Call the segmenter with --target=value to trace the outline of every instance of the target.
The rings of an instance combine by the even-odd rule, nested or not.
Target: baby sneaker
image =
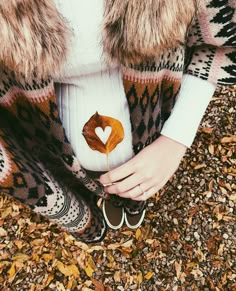
[[[124,209],[124,220],[127,226],[131,229],[135,229],[139,227],[142,223],[144,219],[146,211],[145,206],[146,208],[146,201],[135,201],[130,199],[130,200],[126,202]]]
[[[103,200],[102,208],[103,212],[104,218],[107,224],[110,228],[115,230],[120,228],[123,225],[124,221],[124,214],[123,201],[120,199],[115,199],[116,195],[111,195],[111,199],[107,200]]]

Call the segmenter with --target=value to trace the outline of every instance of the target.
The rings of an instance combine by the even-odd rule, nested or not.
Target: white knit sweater
[[[118,67],[108,68],[102,58],[101,33],[101,25],[103,13],[103,0],[89,0],[85,1],[77,0],[54,0],[57,6],[62,15],[66,18],[73,30],[74,36],[69,56],[66,64],[64,68],[64,74],[62,79],[56,81],[56,91],[60,115],[68,137],[77,156],[82,166],[86,169],[100,171],[108,170],[107,167],[106,155],[93,150],[88,146],[82,134],[83,126],[97,110],[99,114],[112,117],[121,121],[124,128],[125,136],[124,140],[119,144],[109,156],[109,167],[113,168],[122,164],[133,156],[131,129],[128,106],[124,91],[120,72]],[[211,98],[215,90],[215,86],[208,82],[189,75],[185,75],[183,81],[176,104],[169,118],[165,124],[161,133],[189,147],[193,140],[202,117]],[[99,137],[104,140],[109,136],[109,127],[103,132],[98,130]]]

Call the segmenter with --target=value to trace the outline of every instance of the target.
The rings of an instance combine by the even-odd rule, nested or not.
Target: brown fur
[[[195,14],[197,5],[195,0],[188,0],[186,1],[178,0],[105,0],[106,4],[104,23],[103,44],[105,52],[110,60],[123,63],[123,64],[138,63],[148,59],[152,59],[161,54],[168,49],[177,47],[185,42],[187,30]]]
[[[45,78],[60,71],[60,67],[66,56],[68,42],[69,30],[64,20],[57,10],[52,0],[8,0],[4,1],[0,1],[0,61],[9,69],[13,70],[18,75],[28,79],[35,75],[40,78]]]
[[[165,50],[176,47],[185,42],[186,32],[195,12],[195,0],[184,1],[180,0],[104,0],[105,4],[103,34],[103,43],[104,51],[109,60],[116,61],[124,64],[137,63],[154,57],[164,52]],[[14,71],[17,75],[29,79],[36,75],[38,78],[42,78],[59,74],[62,63],[65,61],[71,32],[62,16],[58,12],[52,0],[8,0],[6,1],[0,1],[0,61],[9,69]]]

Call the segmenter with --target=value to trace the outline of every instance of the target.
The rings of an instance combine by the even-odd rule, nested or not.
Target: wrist
[[[174,150],[176,154],[180,153],[178,154],[184,155],[187,149],[187,146],[171,138],[164,135],[160,135],[160,136],[155,142],[159,143],[158,144],[162,143],[163,144],[170,149]]]

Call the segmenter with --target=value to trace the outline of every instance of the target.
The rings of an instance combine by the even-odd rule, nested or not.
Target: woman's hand
[[[160,136],[158,139],[144,149],[130,160],[121,166],[110,171],[100,177],[100,182],[104,185],[107,192],[111,194],[116,194],[122,197],[140,201],[146,200],[155,194],[160,189],[164,186],[178,168],[180,162],[186,151],[186,146],[175,141],[165,136]]]

